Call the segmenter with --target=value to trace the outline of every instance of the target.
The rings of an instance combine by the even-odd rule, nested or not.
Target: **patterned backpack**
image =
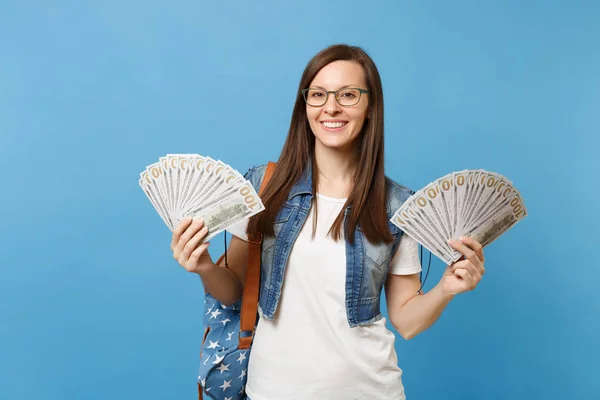
[[[204,320],[205,330],[200,357],[200,364],[198,380],[198,399],[203,400],[203,395],[214,400],[241,400],[245,398],[245,387],[247,376],[248,361],[256,323],[259,291],[262,236],[256,240],[251,237],[248,242],[249,252],[245,284],[241,301],[229,306],[225,306],[208,293],[205,294],[205,311]],[[275,163],[269,162],[259,191],[259,195],[263,193],[264,188],[274,172]],[[225,254],[218,259],[217,266],[226,255]]]

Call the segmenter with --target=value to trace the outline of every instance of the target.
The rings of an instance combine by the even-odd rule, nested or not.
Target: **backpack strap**
[[[253,338],[258,308],[259,293],[262,239],[262,234],[257,237],[249,238],[248,243],[249,247],[248,260],[245,283],[242,298],[240,321],[239,342],[238,349],[249,349]],[[265,172],[259,192],[259,196],[263,193],[264,189],[272,176],[274,172],[276,164],[272,162],[269,162]]]

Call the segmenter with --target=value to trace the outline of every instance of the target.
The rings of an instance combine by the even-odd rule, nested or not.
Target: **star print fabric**
[[[214,400],[245,400],[245,387],[247,376],[248,359],[250,350],[238,350],[240,322],[240,302],[230,306],[224,306],[207,293],[205,297],[205,308],[204,323],[206,331],[206,335],[201,352],[198,382],[203,390],[204,396]]]

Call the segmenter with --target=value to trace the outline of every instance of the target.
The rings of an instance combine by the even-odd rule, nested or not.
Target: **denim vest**
[[[346,276],[345,293],[346,313],[350,327],[370,324],[382,318],[380,307],[381,292],[388,273],[390,261],[398,246],[403,232],[389,221],[395,212],[414,192],[386,178],[387,193],[386,210],[389,228],[394,238],[394,242],[387,244],[382,242],[375,244],[369,242],[363,234],[359,224],[355,232],[355,241],[352,245],[346,240]],[[313,195],[312,190],[312,172],[309,164],[304,174],[291,190],[286,201],[274,221],[274,236],[263,237],[259,305],[259,313],[262,317],[272,320],[276,311],[280,297],[285,270],[292,247],[308,216]],[[249,180],[258,193],[266,169],[266,165],[251,168],[244,176]],[[350,207],[344,211],[347,217]]]

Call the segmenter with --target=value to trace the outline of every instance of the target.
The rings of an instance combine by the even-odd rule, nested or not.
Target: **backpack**
[[[229,306],[223,305],[207,292],[204,301],[205,306],[204,321],[205,330],[200,353],[200,364],[198,380],[198,399],[203,400],[203,395],[213,400],[240,400],[245,398],[245,388],[250,351],[257,319],[260,277],[261,252],[262,236],[256,240],[250,237],[248,242],[249,250],[246,278],[241,301]],[[258,194],[261,195],[274,171],[275,163],[269,162]],[[217,262],[218,266],[226,255],[223,254]]]

